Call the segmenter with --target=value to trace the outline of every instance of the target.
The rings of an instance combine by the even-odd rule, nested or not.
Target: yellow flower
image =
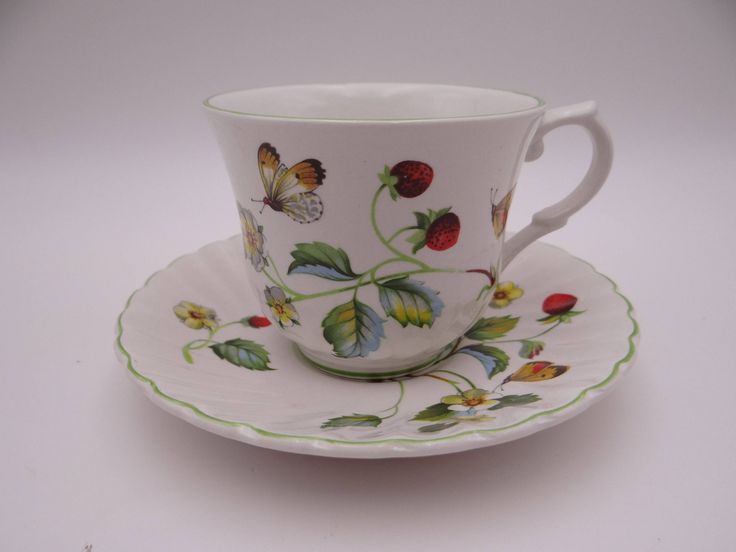
[[[246,258],[251,260],[253,266],[257,272],[263,271],[264,266],[268,265],[264,252],[264,243],[265,239],[262,232],[263,228],[259,226],[253,215],[249,210],[239,207],[240,218],[245,256]]]
[[[514,282],[508,281],[497,284],[490,302],[490,306],[496,308],[503,308],[509,305],[513,301],[523,296],[524,292],[522,288],[516,286]]]
[[[493,406],[500,401],[488,398],[489,392],[483,389],[474,388],[462,392],[458,394],[445,396],[441,400],[442,403],[448,405],[449,410],[460,411],[471,413],[475,416],[475,411],[479,409],[487,409]]]
[[[188,327],[192,329],[199,329],[206,327],[213,330],[219,323],[215,310],[186,301],[182,301],[173,308],[173,310],[176,316]]]
[[[266,287],[264,293],[267,303],[276,319],[277,323],[283,328],[295,325],[299,325],[299,316],[296,310],[292,304],[290,298],[287,298],[284,292],[280,287],[273,286],[271,287]]]

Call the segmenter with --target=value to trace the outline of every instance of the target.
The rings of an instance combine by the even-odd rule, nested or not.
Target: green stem
[[[201,338],[193,340],[185,344],[182,348],[182,354],[186,361],[191,364],[193,363],[193,359],[191,355],[191,351],[202,349],[213,343],[213,337],[221,330],[227,327],[241,324],[240,320],[230,322],[217,326],[213,329],[208,328],[208,338]]]
[[[306,300],[333,295],[340,293],[354,290],[357,288],[383,281],[416,274],[444,272],[465,272],[461,270],[449,269],[437,269],[429,267],[426,269],[418,269],[410,271],[405,271],[375,278],[375,281],[371,280],[365,281],[359,281],[355,284],[321,292],[309,294],[294,294],[291,302],[296,302]],[[370,273],[369,271],[363,274]]]
[[[372,284],[378,285],[377,271],[384,266],[397,262],[403,262],[403,259],[395,257],[379,263],[369,270],[370,278]]]
[[[269,262],[270,266],[272,266],[274,270],[276,277],[281,284],[282,287],[286,288],[287,286],[282,276],[281,276],[276,264],[270,256],[270,255],[266,257]]]
[[[453,371],[441,369],[439,369],[434,371],[436,374],[436,372],[440,372],[450,374],[455,376],[463,380],[473,389],[477,389],[477,388],[471,380],[464,376]]]
[[[182,348],[182,354],[186,362],[193,365],[193,359],[191,355],[191,351],[201,349],[205,347],[211,343],[213,335],[220,329],[218,327],[213,330],[213,329],[208,328],[208,338],[201,338],[193,340],[185,344]]]
[[[483,286],[479,292],[477,298],[476,296],[476,301],[480,300],[481,296],[485,293],[483,292],[490,291],[492,288],[492,286],[490,286],[486,284],[486,285]]]
[[[298,292],[297,292],[285,284],[283,281],[279,282],[264,268],[262,272],[274,285],[283,289],[284,291],[295,297],[303,296]]]
[[[429,373],[431,374],[424,374],[417,377],[429,377],[447,383],[455,388],[458,393],[462,393],[462,389],[454,382],[453,381],[446,378],[444,378],[433,373]]]
[[[410,230],[414,230],[417,228],[413,226],[408,226],[399,229],[387,239],[387,242],[390,243],[397,237],[402,233]]]
[[[528,340],[533,340],[542,336],[552,331],[562,323],[561,321],[557,321],[557,322],[545,330],[533,336],[525,338],[514,339],[510,340],[492,340],[493,344],[504,343],[514,343],[523,341]]]
[[[427,264],[403,253],[391,245],[381,232],[378,226],[376,218],[376,209],[378,200],[382,191],[386,188],[386,184],[382,184],[375,193],[371,204],[371,222],[374,232],[383,245],[398,257],[408,262],[426,269],[431,268]]]
[[[398,414],[399,410],[399,406],[403,399],[405,391],[403,382],[398,380],[398,384],[400,389],[400,393],[398,398],[395,404],[383,411],[394,410],[394,412],[387,416],[380,418],[383,420],[390,418]]]

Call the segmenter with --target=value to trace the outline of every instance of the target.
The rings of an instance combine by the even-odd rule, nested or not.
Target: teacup
[[[228,92],[204,101],[231,179],[240,218],[247,269],[243,276],[259,297],[264,314],[318,367],[337,376],[375,379],[397,377],[426,370],[447,355],[485,309],[502,269],[525,247],[548,232],[559,228],[599,190],[611,169],[612,149],[609,134],[597,117],[594,102],[547,110],[544,101],[530,94],[501,90],[430,84],[349,84],[287,86]],[[542,137],[553,128],[569,124],[580,125],[588,131],[594,147],[590,168],[578,187],[561,201],[535,214],[531,223],[504,243],[506,222],[521,164],[542,154]]]

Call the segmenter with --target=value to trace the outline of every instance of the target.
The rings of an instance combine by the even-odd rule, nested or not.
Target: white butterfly
[[[313,159],[306,159],[294,165],[290,168],[280,162],[280,157],[275,148],[268,143],[264,143],[259,146],[258,153],[258,162],[259,170],[266,195],[262,200],[258,200],[275,211],[284,213],[294,220],[300,223],[310,223],[320,219],[324,209],[320,197],[313,191],[324,182],[325,173],[320,161]]]

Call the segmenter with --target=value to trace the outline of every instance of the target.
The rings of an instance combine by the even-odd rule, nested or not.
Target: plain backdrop
[[[368,1],[1,1],[0,6],[0,328],[3,338],[0,378],[0,550],[112,552],[178,550],[548,550],[724,551],[736,549],[736,462],[734,336],[736,301],[733,217],[736,132],[736,4],[732,1]],[[201,99],[220,90],[290,82],[405,81],[453,83],[525,90],[544,97],[552,107],[595,98],[615,140],[616,156],[611,178],[596,200],[548,239],[612,276],[636,307],[643,334],[636,366],[610,397],[566,424],[509,444],[449,456],[407,460],[349,461],[277,453],[227,440],[195,428],[159,410],[142,395],[113,357],[113,324],[130,292],[171,259],[239,231],[226,173],[200,106]],[[509,225],[520,229],[533,212],[568,192],[584,171],[591,148],[581,132],[565,128],[548,137],[544,158],[524,167]]]

